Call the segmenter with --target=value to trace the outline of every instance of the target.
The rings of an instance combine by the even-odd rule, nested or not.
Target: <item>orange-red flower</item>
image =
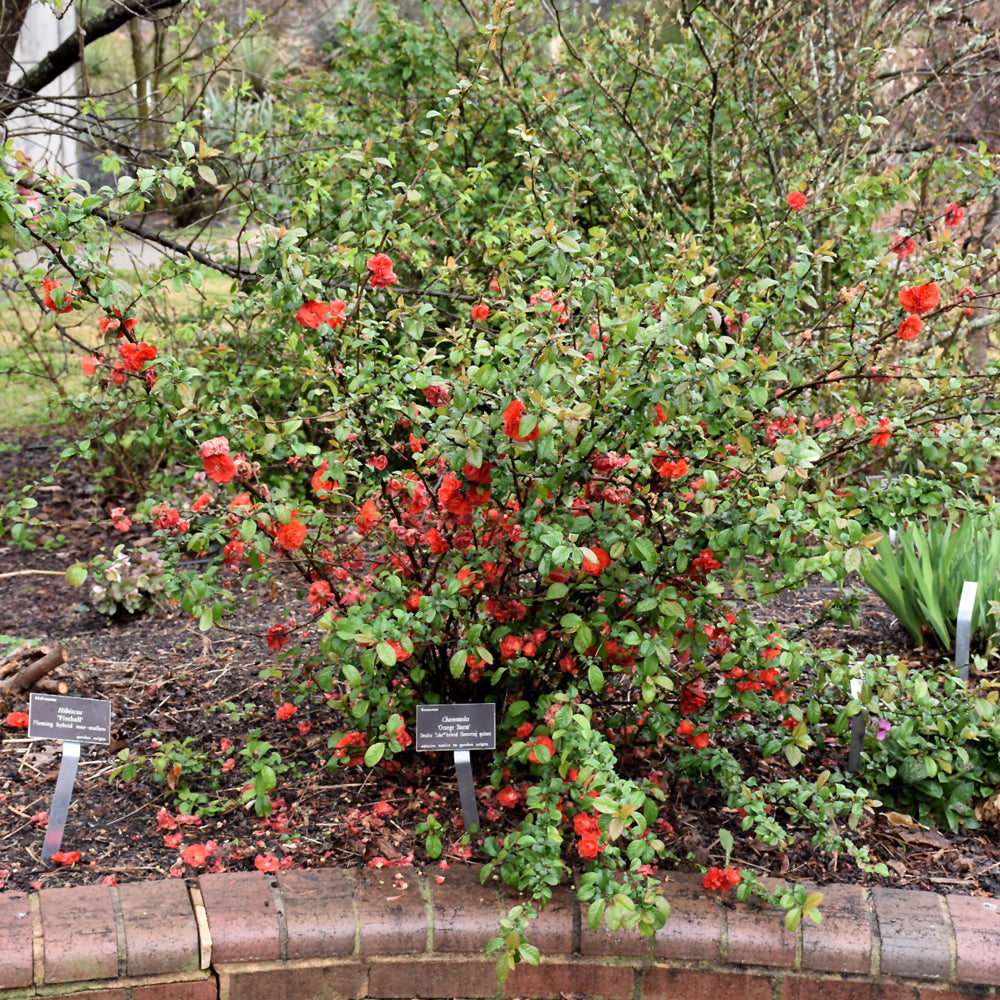
[[[206,844],[193,844],[185,848],[181,856],[183,862],[191,867],[200,867],[204,865],[210,853]]]
[[[360,533],[364,535],[368,533],[374,525],[381,520],[381,515],[373,501],[369,498],[362,506],[358,514],[354,519]]]
[[[59,865],[70,865],[78,863],[81,859],[81,855],[79,851],[73,851],[67,852],[57,851],[50,858]]]
[[[665,479],[679,479],[684,477],[688,473],[689,469],[686,458],[680,458],[675,461],[671,461],[660,455],[660,459],[654,460],[654,466],[661,477]]]
[[[940,290],[934,282],[916,286],[910,286],[902,288],[899,293],[899,301],[904,310],[911,314],[920,315],[930,312],[938,306],[940,301]]]
[[[64,314],[72,311],[74,294],[71,290],[64,291],[61,298],[62,304],[52,297],[52,291],[63,287],[60,281],[53,279],[47,279],[43,281],[43,290],[44,294],[43,303],[46,308],[60,314]]]
[[[919,315],[909,315],[901,324],[897,331],[897,335],[901,340],[908,341],[916,339],[923,327],[923,322]]]
[[[300,324],[311,329],[317,329],[326,322],[332,329],[337,329],[343,321],[343,312],[347,305],[343,300],[337,299],[329,302],[323,302],[315,300],[308,300],[297,311],[295,317]]]
[[[290,522],[281,526],[276,534],[276,541],[287,551],[293,551],[299,549],[303,543],[307,532],[306,526],[297,520],[297,512],[293,512]]]
[[[289,702],[286,702],[278,708],[276,712],[276,719],[279,721],[285,721],[292,717],[297,712],[297,707],[293,704]]]
[[[513,787],[507,786],[498,792],[497,800],[499,804],[505,808],[513,808],[519,804],[521,796]]]
[[[583,563],[583,569],[586,574],[596,577],[600,576],[604,569],[610,565],[611,560],[609,554],[604,550],[597,546],[589,546],[597,560],[591,560],[585,557]]]
[[[890,427],[890,421],[886,418],[881,418],[879,424],[879,429],[872,437],[870,442],[871,446],[882,448],[886,447],[893,433]]]
[[[5,723],[8,727],[15,728],[27,728],[29,724],[29,717],[27,713],[21,712],[11,712],[6,716]]]
[[[798,211],[805,207],[807,198],[803,192],[794,191],[789,193],[786,199],[786,203],[792,211]]]
[[[471,308],[471,317],[473,321],[485,321],[489,314],[489,307],[483,303],[479,303]]]
[[[368,260],[366,264],[367,269],[372,272],[370,282],[373,287],[387,287],[399,281],[393,270],[393,262],[385,253],[379,253]]]
[[[720,869],[712,866],[703,876],[703,887],[708,890],[719,891],[727,891],[740,883],[741,879],[739,872],[731,868]]]
[[[503,422],[504,431],[509,438],[521,442],[532,442],[539,436],[539,427],[535,427],[525,436],[520,436],[520,423],[526,408],[522,401],[515,398],[504,411]]]
[[[945,211],[944,220],[945,225],[951,227],[959,225],[964,220],[964,209],[953,202],[947,206]]]
[[[311,480],[311,486],[313,490],[318,496],[323,497],[333,489],[333,481],[327,478],[323,478],[323,474],[328,467],[328,462],[325,458],[319,467],[314,473]]]

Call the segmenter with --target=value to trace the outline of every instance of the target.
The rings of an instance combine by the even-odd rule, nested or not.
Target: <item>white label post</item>
[[[963,680],[968,681],[969,671],[971,636],[971,626],[975,605],[978,587],[978,583],[973,581],[964,581],[959,604],[956,625],[956,637],[955,664],[960,670],[960,675]]]

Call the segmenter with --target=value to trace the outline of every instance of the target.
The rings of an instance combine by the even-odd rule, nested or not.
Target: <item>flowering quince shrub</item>
[[[290,144],[281,193],[259,192],[233,207],[262,226],[238,280],[191,351],[170,350],[144,326],[143,301],[93,255],[77,265],[54,255],[36,272],[40,308],[55,321],[88,309],[102,316],[102,341],[81,359],[96,381],[85,406],[93,425],[75,451],[87,457],[125,418],[144,447],[163,449],[157,485],[112,512],[109,531],[152,531],[171,581],[163,587],[207,630],[225,615],[227,585],[291,570],[302,586],[266,632],[268,648],[309,679],[274,711],[287,727],[307,697],[329,709],[329,767],[396,768],[411,752],[417,704],[495,701],[501,742],[489,772],[497,803],[520,819],[516,831],[483,840],[486,870],[544,903],[572,871],[591,923],[654,933],[670,912],[656,867],[672,859],[665,787],[679,778],[719,790],[741,834],[780,847],[805,827],[817,846],[874,865],[850,836],[874,801],[868,788],[826,763],[818,776],[797,771],[827,740],[847,745],[850,656],[811,648],[751,619],[741,605],[818,575],[839,583],[891,525],[943,502],[973,510],[983,456],[997,437],[994,362],[969,363],[967,310],[987,309],[995,290],[994,264],[956,246],[952,234],[995,183],[986,154],[910,161],[907,171],[874,172],[866,157],[868,136],[888,124],[844,110],[833,144],[804,139],[800,159],[765,173],[736,146],[705,151],[705,128],[683,126],[692,146],[667,174],[672,128],[709,105],[664,106],[664,79],[706,79],[704,43],[727,45],[734,27],[701,10],[687,27],[692,44],[661,51],[600,32],[575,41],[567,63],[538,64],[526,38],[523,59],[505,65],[499,40],[517,14],[501,4],[460,38],[396,21],[387,10],[370,36],[345,29],[335,63],[305,91],[283,90],[277,106]],[[109,207],[136,211],[157,193],[192,184],[210,154],[182,121],[175,163],[141,172],[135,185],[78,200],[52,179],[37,212],[9,197],[14,237],[46,246],[71,223],[92,247]],[[180,740],[129,766],[192,776],[172,789],[189,812],[224,808],[197,787],[233,767],[233,757],[201,763]],[[266,816],[282,771],[280,756],[252,730],[238,766],[249,773],[242,803]],[[538,959],[525,937],[532,905],[513,910],[496,945],[502,977],[517,961]],[[718,176],[680,196],[685,155],[693,177],[729,156],[747,169],[740,185]],[[756,886],[731,868],[706,871],[707,889],[746,895]],[[816,898],[793,893],[781,899],[793,921],[816,912]],[[614,96],[625,65],[635,71],[627,116]],[[717,112],[738,130],[744,106],[725,98]],[[905,207],[906,232],[879,228],[880,217]],[[776,762],[799,778],[766,780],[760,762]],[[210,864],[207,846],[189,844],[186,867]],[[177,570],[180,555],[209,560],[195,577]],[[306,630],[322,635],[319,653],[305,655],[298,641]],[[173,263],[169,281],[198,281],[189,264]],[[426,818],[427,843],[440,851],[440,820]],[[225,152],[237,173],[248,136]],[[256,867],[273,872],[277,858],[259,854]]]

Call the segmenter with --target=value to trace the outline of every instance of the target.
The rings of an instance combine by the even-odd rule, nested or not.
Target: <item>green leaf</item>
[[[603,674],[600,668],[597,664],[593,663],[588,667],[588,682],[592,691],[596,693],[603,691],[605,683]]]
[[[364,756],[364,762],[367,767],[371,768],[378,764],[383,757],[386,749],[384,742],[377,742],[370,745],[367,749]]]
[[[397,662],[397,656],[395,651],[389,643],[384,641],[379,641],[376,646],[376,654],[383,664],[387,666],[394,666]]]
[[[67,568],[65,575],[66,582],[71,586],[78,588],[84,585],[88,575],[88,569],[86,565],[80,562],[77,562]]]

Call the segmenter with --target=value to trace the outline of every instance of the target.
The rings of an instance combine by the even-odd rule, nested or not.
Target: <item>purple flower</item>
[[[887,720],[883,719],[877,719],[877,729],[875,737],[878,741],[884,741],[892,727],[891,723]]]

